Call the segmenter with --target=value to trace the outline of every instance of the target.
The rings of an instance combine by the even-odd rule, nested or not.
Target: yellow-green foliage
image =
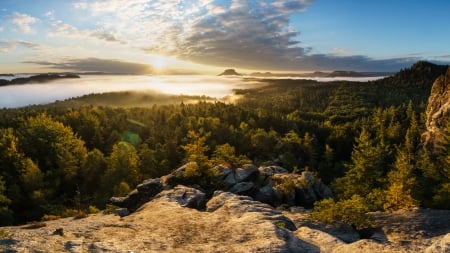
[[[61,218],[61,216],[55,215],[46,214],[40,219],[43,221],[47,221],[56,220]]]
[[[11,239],[11,234],[9,232],[2,230],[0,230],[0,240],[9,239]]]
[[[351,199],[343,200],[336,202],[332,199],[325,199],[321,201],[315,203],[313,213],[312,211],[311,218],[314,220],[323,222],[327,223],[342,222],[353,226],[358,229],[368,228],[372,226],[370,222],[369,217],[367,213],[369,210],[363,198],[358,195],[354,195]]]
[[[99,213],[101,211],[95,206],[90,205],[88,208],[88,213],[91,214]]]
[[[296,187],[294,181],[290,178],[284,178],[282,182],[278,185],[278,187],[283,193],[287,195],[288,194],[292,192],[295,188]]]

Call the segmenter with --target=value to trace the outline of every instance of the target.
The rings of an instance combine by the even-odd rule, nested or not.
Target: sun
[[[152,55],[150,58],[150,63],[153,67],[155,71],[161,71],[165,69],[166,67],[170,65],[171,59],[167,57],[158,55]]]

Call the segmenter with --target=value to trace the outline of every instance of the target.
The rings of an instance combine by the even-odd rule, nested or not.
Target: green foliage
[[[445,67],[421,62],[388,78],[364,83],[341,81],[324,83],[308,80],[263,80],[264,84],[255,88],[235,91],[241,98],[231,105],[199,97],[194,98],[198,103],[180,103],[185,97],[155,96],[151,94],[123,93],[92,95],[58,104],[12,109],[0,109],[0,175],[3,179],[3,189],[0,194],[9,201],[1,203],[2,222],[23,223],[30,220],[39,220],[45,213],[57,215],[67,209],[86,210],[90,204],[102,208],[113,194],[125,194],[143,179],[165,175],[186,162],[194,162],[185,171],[185,182],[200,185],[206,189],[220,188],[217,170],[212,169],[215,164],[228,163],[232,166],[250,161],[257,165],[274,163],[291,171],[300,172],[307,169],[320,177],[324,183],[332,183],[337,202],[350,201],[355,193],[363,197],[369,210],[394,209],[417,205],[444,208],[450,180],[450,142],[447,137],[440,145],[439,152],[417,148],[425,119],[423,114],[433,81],[445,71]],[[116,101],[115,107],[103,106]],[[179,102],[170,104],[162,99]]]
[[[0,229],[0,240],[2,240],[11,239],[12,237],[12,235],[8,232],[2,229]]]
[[[353,226],[357,229],[362,229],[372,227],[369,217],[367,213],[369,209],[363,198],[358,195],[354,195],[349,199],[336,202],[332,199],[324,199],[314,204],[314,208],[311,214],[311,218],[314,220],[323,222],[327,223],[342,222]]]
[[[369,132],[364,128],[356,141],[356,145],[352,153],[352,162],[348,165],[348,169],[344,177],[337,179],[333,185],[333,188],[340,199],[348,199],[357,194],[364,196],[368,195],[373,189],[380,188],[383,184],[383,173],[387,164],[385,163],[387,150],[387,146],[382,143],[375,143],[373,139],[371,139]]]
[[[109,189],[113,189],[113,193],[121,196],[125,195],[130,191],[131,187],[137,185],[141,179],[139,173],[140,159],[134,146],[126,142],[119,142],[113,146],[113,150],[111,154],[108,158],[106,162],[106,170],[103,178],[102,179],[103,189],[107,190]]]

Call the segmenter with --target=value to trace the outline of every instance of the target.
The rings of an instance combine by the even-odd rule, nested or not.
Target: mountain
[[[242,75],[238,73],[233,69],[226,69],[225,71],[218,75],[221,76],[238,76]]]

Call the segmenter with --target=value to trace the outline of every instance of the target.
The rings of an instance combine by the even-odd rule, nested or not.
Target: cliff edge
[[[443,139],[442,132],[445,128],[450,118],[450,68],[448,68],[446,74],[442,75],[437,78],[433,84],[428,102],[428,105],[426,111],[426,132],[422,135],[422,140],[425,145],[435,148],[436,143]]]

